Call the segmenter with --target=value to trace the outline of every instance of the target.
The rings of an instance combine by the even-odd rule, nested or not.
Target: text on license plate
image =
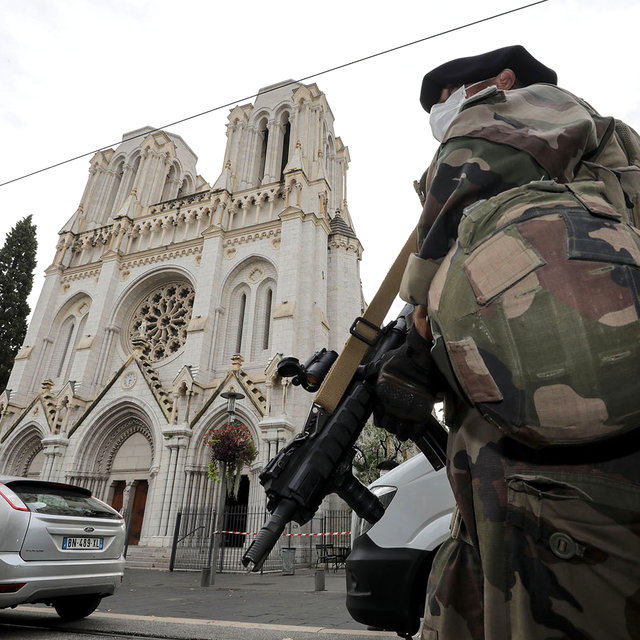
[[[64,537],[62,547],[63,550],[103,550],[104,538],[88,537]]]

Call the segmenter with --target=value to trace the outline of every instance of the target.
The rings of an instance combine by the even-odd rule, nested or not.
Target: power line
[[[539,0],[535,2],[474,21],[407,43],[366,56],[298,79],[279,84],[262,92],[266,93],[293,84],[301,83],[311,79],[378,57],[436,38],[532,7],[546,2],[549,0]],[[0,183],[0,187],[4,186],[63,165],[110,148],[131,140],[156,132],[234,105],[256,98],[258,94],[248,96],[187,117],[131,137],[120,140],[116,142],[51,165],[13,179]]]

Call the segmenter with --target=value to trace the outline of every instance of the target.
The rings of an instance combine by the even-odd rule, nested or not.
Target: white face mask
[[[481,81],[472,84],[467,87],[463,85],[451,94],[444,103],[435,104],[431,107],[430,116],[430,124],[433,136],[441,143],[453,120],[459,112],[467,98],[466,90],[485,81]]]

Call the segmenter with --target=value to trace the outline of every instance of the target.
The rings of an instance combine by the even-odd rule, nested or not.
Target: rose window
[[[190,284],[178,283],[170,283],[155,290],[144,299],[136,311],[131,321],[129,335],[130,340],[137,335],[145,337],[151,345],[149,357],[152,362],[160,361],[176,353],[186,342],[188,324],[191,318],[195,294],[194,288]]]

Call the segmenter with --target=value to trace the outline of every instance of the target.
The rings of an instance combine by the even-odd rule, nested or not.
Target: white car
[[[102,598],[116,592],[123,578],[125,563],[123,552],[125,540],[125,526],[123,517],[112,508],[93,497],[87,489],[66,484],[0,475],[0,609],[26,603],[45,603],[53,606],[60,617],[66,620],[80,619],[92,613],[98,606]]]
[[[352,521],[352,550],[346,561],[347,593],[346,606],[353,619],[374,628],[394,631],[407,638],[417,632],[423,615],[428,577],[433,558],[438,548],[449,536],[449,528],[455,502],[444,468],[436,473],[423,454],[419,454],[380,477],[369,486],[385,506],[385,512],[381,520],[372,525],[354,514]]]

